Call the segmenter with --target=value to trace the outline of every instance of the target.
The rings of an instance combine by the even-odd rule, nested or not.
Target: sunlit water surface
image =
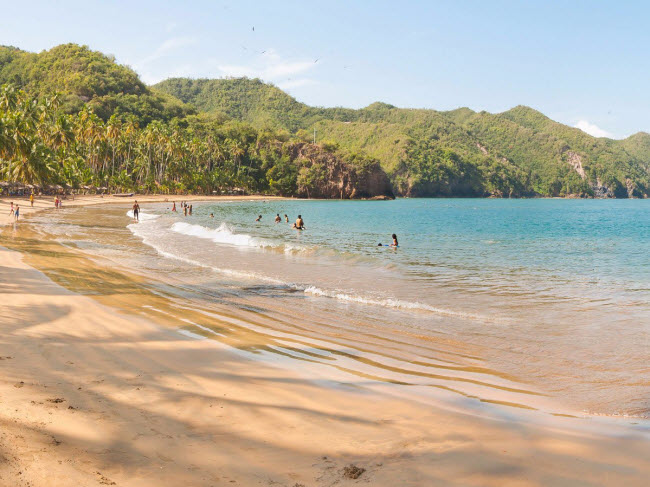
[[[170,211],[171,203],[145,205],[140,223],[133,223],[123,207],[71,208],[36,215],[31,221],[38,232],[151,278],[176,306],[176,317],[185,330],[237,345],[237,337],[252,332],[265,339],[259,349],[301,361],[319,362],[363,377],[417,387],[442,389],[480,400],[539,408],[539,398],[549,396],[571,410],[601,414],[646,417],[650,416],[650,200],[547,200],[404,199],[391,202],[349,201],[267,201],[195,203],[192,217]],[[283,220],[286,213],[292,223],[302,213],[307,230],[295,231]],[[388,248],[392,232],[398,234],[399,249]],[[201,320],[186,318],[189,309],[199,313]],[[278,212],[283,223],[273,223]]]

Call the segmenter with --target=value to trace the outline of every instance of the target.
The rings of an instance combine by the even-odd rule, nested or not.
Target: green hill
[[[297,101],[276,87],[255,79],[195,80],[176,78],[160,82],[155,88],[177,97],[202,112],[217,113],[261,127],[283,128],[307,138],[316,129],[318,138],[354,151],[362,151],[379,160],[390,175],[399,194],[427,196],[454,194],[465,195],[503,195],[588,196],[645,197],[650,191],[650,135],[640,133],[622,141],[593,137],[579,130],[554,121],[532,108],[519,106],[500,114],[478,113],[466,108],[445,112],[422,109],[401,109],[378,101],[361,110],[311,107]]]
[[[300,102],[278,88],[257,79],[201,79],[171,78],[148,88],[131,68],[117,64],[113,57],[75,44],[66,44],[35,54],[11,47],[0,47],[0,83],[26,92],[20,99],[48,97],[53,111],[82,116],[83,120],[71,119],[70,124],[85,125],[89,108],[97,117],[98,130],[113,130],[113,140],[107,140],[101,150],[111,149],[112,166],[118,150],[124,150],[124,165],[133,165],[130,137],[118,131],[154,127],[150,132],[161,131],[180,143],[188,144],[205,156],[210,171],[230,157],[237,170],[227,179],[256,190],[279,191],[280,180],[285,194],[298,187],[298,169],[279,161],[288,154],[316,165],[312,172],[302,163],[300,182],[312,181],[301,194],[335,194],[333,187],[320,193],[314,185],[323,187],[321,167],[338,168],[362,167],[378,163],[374,170],[385,171],[396,194],[410,196],[562,196],[645,197],[650,193],[650,135],[642,132],[621,141],[591,136],[579,130],[556,122],[530,107],[520,106],[499,114],[476,112],[466,107],[450,111],[399,108],[378,101],[362,109],[312,107]],[[282,145],[311,143],[314,132],[323,154],[318,155],[309,147],[299,150],[277,148]],[[150,168],[143,171],[152,189],[166,177],[160,169],[152,181]],[[152,165],[151,141],[143,141],[143,158]],[[102,177],[108,162],[92,160],[102,168],[92,168],[93,177]],[[169,146],[170,158],[161,165],[165,167],[183,150]],[[96,158],[97,148],[90,147],[84,158]],[[348,188],[347,195],[374,193]],[[198,164],[199,157],[193,156],[189,167]],[[55,92],[60,94],[55,104],[50,98]],[[336,163],[326,154],[336,154]],[[134,184],[144,178],[133,176]],[[216,153],[205,152],[208,145]]]
[[[145,125],[153,120],[169,120],[175,117],[181,117],[191,113],[192,109],[170,95],[148,88],[130,68],[116,63],[114,58],[88,48],[74,44],[64,44],[39,53],[31,53],[12,47],[0,46],[0,84],[10,84],[38,97],[59,92],[62,96],[62,107],[66,112],[71,113],[78,111],[87,103],[97,115],[106,120],[113,114],[122,117],[132,117]]]

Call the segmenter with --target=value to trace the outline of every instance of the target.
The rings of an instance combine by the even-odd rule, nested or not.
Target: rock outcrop
[[[284,148],[289,151],[289,158],[299,166],[296,195],[300,197],[336,199],[354,199],[384,197],[394,198],[391,182],[377,160],[360,155],[350,154],[343,154],[325,149],[323,146],[306,143],[296,143]]]

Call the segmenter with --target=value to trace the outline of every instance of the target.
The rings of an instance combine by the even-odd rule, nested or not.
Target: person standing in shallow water
[[[135,221],[139,221],[139,216],[140,208],[138,203],[136,199],[135,201],[132,208],[133,212],[133,217]]]
[[[298,217],[296,221],[293,225],[292,227],[298,230],[303,230],[305,229],[304,224],[304,222],[300,214]]]
[[[392,238],[393,240],[390,246],[391,247],[397,247],[399,246],[396,234],[392,234]]]
[[[289,223],[288,215],[286,214],[284,214],[285,222],[288,223]]]
[[[279,214],[276,214],[275,221],[276,224],[281,222],[281,218]]]

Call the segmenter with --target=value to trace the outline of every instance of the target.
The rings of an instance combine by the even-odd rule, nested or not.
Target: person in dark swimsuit
[[[304,224],[304,222],[300,214],[298,217],[296,221],[293,225],[292,227],[298,230],[303,230],[305,229]]]

